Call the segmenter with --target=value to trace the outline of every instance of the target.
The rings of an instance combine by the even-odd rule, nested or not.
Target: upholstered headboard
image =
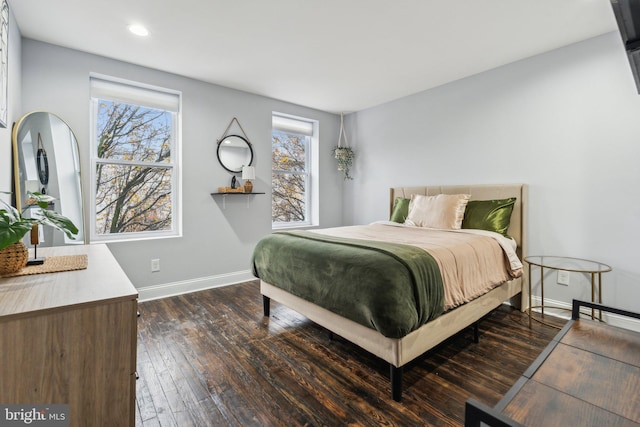
[[[471,194],[471,200],[480,200],[503,199],[513,197],[517,197],[512,214],[509,228],[507,234],[515,239],[518,244],[518,256],[522,259],[526,254],[526,217],[527,195],[527,188],[525,184],[499,184],[495,185],[464,185],[442,186],[402,187],[390,188],[390,212],[392,212],[394,202],[396,197],[410,198],[412,194],[428,195],[429,196],[440,194]]]

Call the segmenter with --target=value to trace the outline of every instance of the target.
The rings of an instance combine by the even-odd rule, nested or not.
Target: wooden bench
[[[588,319],[579,319],[581,306],[633,318],[640,319],[640,314],[588,302],[574,300],[571,319],[496,406],[491,408],[472,399],[467,400],[465,412],[465,427],[478,427],[485,425],[497,427],[530,426],[640,426],[640,333],[615,327]]]

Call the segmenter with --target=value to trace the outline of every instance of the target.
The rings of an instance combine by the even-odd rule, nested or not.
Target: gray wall
[[[561,255],[598,260],[613,266],[613,272],[604,274],[603,302],[629,309],[640,310],[640,266],[637,248],[640,237],[640,199],[637,186],[640,181],[640,101],[618,33],[611,33],[389,103],[349,115],[346,124],[357,154],[353,180],[345,192],[346,223],[364,223],[388,217],[388,188],[392,186],[461,184],[524,183],[529,184],[529,254]],[[572,274],[569,288],[558,286],[553,274],[545,284],[546,298],[567,303],[574,297],[590,299],[590,285],[582,275]]]
[[[269,196],[255,196],[248,205],[244,198],[227,198],[226,210],[208,194],[231,178],[215,161],[215,142],[233,116],[237,116],[256,146],[257,190],[269,190],[270,152],[270,115],[273,110],[321,120],[321,227],[368,222],[388,217],[388,187],[403,185],[521,182],[530,185],[528,254],[554,254],[594,259],[610,264],[615,271],[604,275],[604,303],[635,310],[640,300],[640,264],[636,263],[635,243],[640,236],[640,198],[635,197],[635,183],[639,182],[640,134],[640,102],[618,34],[611,33],[347,116],[347,129],[357,156],[353,174],[356,180],[343,183],[330,154],[338,132],[339,118],[330,114],[30,40],[22,40],[23,97],[22,112],[48,109],[69,122],[78,135],[85,171],[88,166],[89,113],[88,104],[88,73],[97,72],[183,91],[183,176],[184,238],[109,244],[136,287],[168,286],[157,294],[234,281],[247,273],[249,256],[256,241],[271,230]],[[573,274],[568,288],[555,285],[555,276],[549,276],[546,291],[549,299],[567,303],[574,297],[589,298],[587,278]],[[150,273],[151,258],[161,258],[161,273]]]
[[[13,122],[21,115],[21,35],[10,8],[8,51],[8,115],[6,128],[0,128],[0,191],[8,192],[12,191],[12,164],[11,131]],[[11,197],[0,193],[0,198],[10,203]]]
[[[85,188],[88,188],[89,130],[89,73],[94,72],[182,91],[182,143],[183,237],[109,244],[110,248],[135,286],[139,288],[165,287],[141,296],[151,297],[237,281],[249,277],[250,256],[256,242],[271,231],[270,179],[271,175],[271,112],[276,111],[320,120],[320,227],[339,226],[343,221],[342,190],[343,184],[329,152],[336,142],[339,128],[339,116],[278,101],[166,73],[31,40],[23,39],[23,111],[46,110],[58,115],[74,129],[80,145]],[[224,210],[221,199],[210,196],[219,186],[230,185],[231,175],[220,166],[216,157],[216,143],[233,117],[237,117],[254,145],[256,176],[254,191],[263,191],[268,194],[252,196],[248,203],[246,196],[227,196]],[[161,272],[151,273],[149,261],[154,258],[160,258]]]

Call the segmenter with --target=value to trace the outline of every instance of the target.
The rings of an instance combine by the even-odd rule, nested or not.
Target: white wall
[[[142,67],[31,40],[23,39],[23,111],[44,110],[57,114],[73,128],[79,141],[85,188],[89,188],[88,178],[89,138],[89,73],[94,72],[182,91],[183,234],[181,238],[108,244],[110,248],[135,286],[139,288],[158,286],[166,288],[146,292],[142,297],[155,296],[188,289],[232,282],[248,278],[250,257],[256,242],[271,231],[270,181],[271,177],[271,112],[276,111],[320,120],[320,226],[325,227],[342,225],[342,182],[329,151],[338,137],[339,116],[278,101]],[[210,196],[219,186],[230,185],[231,175],[222,168],[216,157],[216,143],[233,117],[237,117],[254,146],[256,174],[253,191],[263,191],[268,194],[252,196],[248,204],[246,197],[228,196],[224,210],[221,199]],[[160,258],[161,272],[150,273],[150,260],[154,258]]]
[[[8,46],[8,103],[7,128],[0,128],[0,191],[8,192],[12,191],[12,162],[11,131],[13,122],[20,116],[21,112],[21,46],[22,41],[20,32],[10,7],[9,35]],[[11,196],[0,193],[0,198],[10,203]]]
[[[632,310],[640,310],[640,265],[637,248],[640,240],[640,198],[637,194],[640,181],[640,101],[618,33],[611,33],[389,103],[349,115],[346,124],[357,155],[353,181],[345,192],[346,223],[364,223],[388,217],[388,188],[392,186],[464,184],[525,183],[529,185],[529,254],[563,255],[597,260],[611,265],[614,272],[603,274],[603,298],[605,303]],[[545,283],[546,298],[569,303],[573,297],[590,299],[590,287],[582,275],[572,274],[569,288],[558,286],[554,274]]]
[[[594,259],[610,264],[614,270],[604,275],[604,303],[638,311],[640,298],[640,264],[636,262],[635,246],[640,234],[640,201],[634,188],[640,177],[637,161],[640,156],[640,102],[618,34],[612,33],[347,116],[347,130],[357,155],[353,174],[356,180],[343,183],[330,154],[338,132],[338,116],[30,40],[22,40],[22,111],[45,110],[58,114],[74,128],[78,137],[84,169],[88,168],[89,113],[88,102],[88,72],[97,72],[183,91],[183,154],[184,238],[111,244],[110,247],[135,285],[140,288],[169,285],[163,292],[232,281],[246,276],[251,250],[259,238],[270,232],[270,197],[256,195],[247,207],[246,199],[227,198],[226,210],[208,194],[231,179],[215,160],[215,142],[233,116],[238,118],[254,143],[256,154],[256,191],[269,190],[270,170],[270,122],[271,110],[317,119],[321,122],[321,227],[367,222],[388,217],[388,187],[404,185],[524,182],[530,186],[528,254],[554,254]],[[547,280],[547,298],[563,302],[591,296],[584,277],[573,275],[568,289],[555,285],[555,277]],[[161,259],[161,273],[150,273],[151,258]],[[8,139],[0,129],[3,154],[7,152]]]

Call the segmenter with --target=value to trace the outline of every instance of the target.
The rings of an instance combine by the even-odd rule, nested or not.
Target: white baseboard
[[[552,300],[545,298],[545,315],[548,315],[565,319],[571,319],[572,304],[560,301]],[[603,312],[603,320],[607,323],[611,325],[635,331],[640,332],[640,320],[609,313]],[[539,296],[534,295],[532,298],[532,305],[536,306],[541,304],[541,300]],[[550,308],[546,306],[554,306],[562,308],[562,310]],[[533,312],[540,312],[540,308],[534,308]]]
[[[174,296],[218,287],[227,286],[256,279],[249,270],[226,274],[199,278],[182,281],[136,288],[139,294],[139,302],[147,301]]]

